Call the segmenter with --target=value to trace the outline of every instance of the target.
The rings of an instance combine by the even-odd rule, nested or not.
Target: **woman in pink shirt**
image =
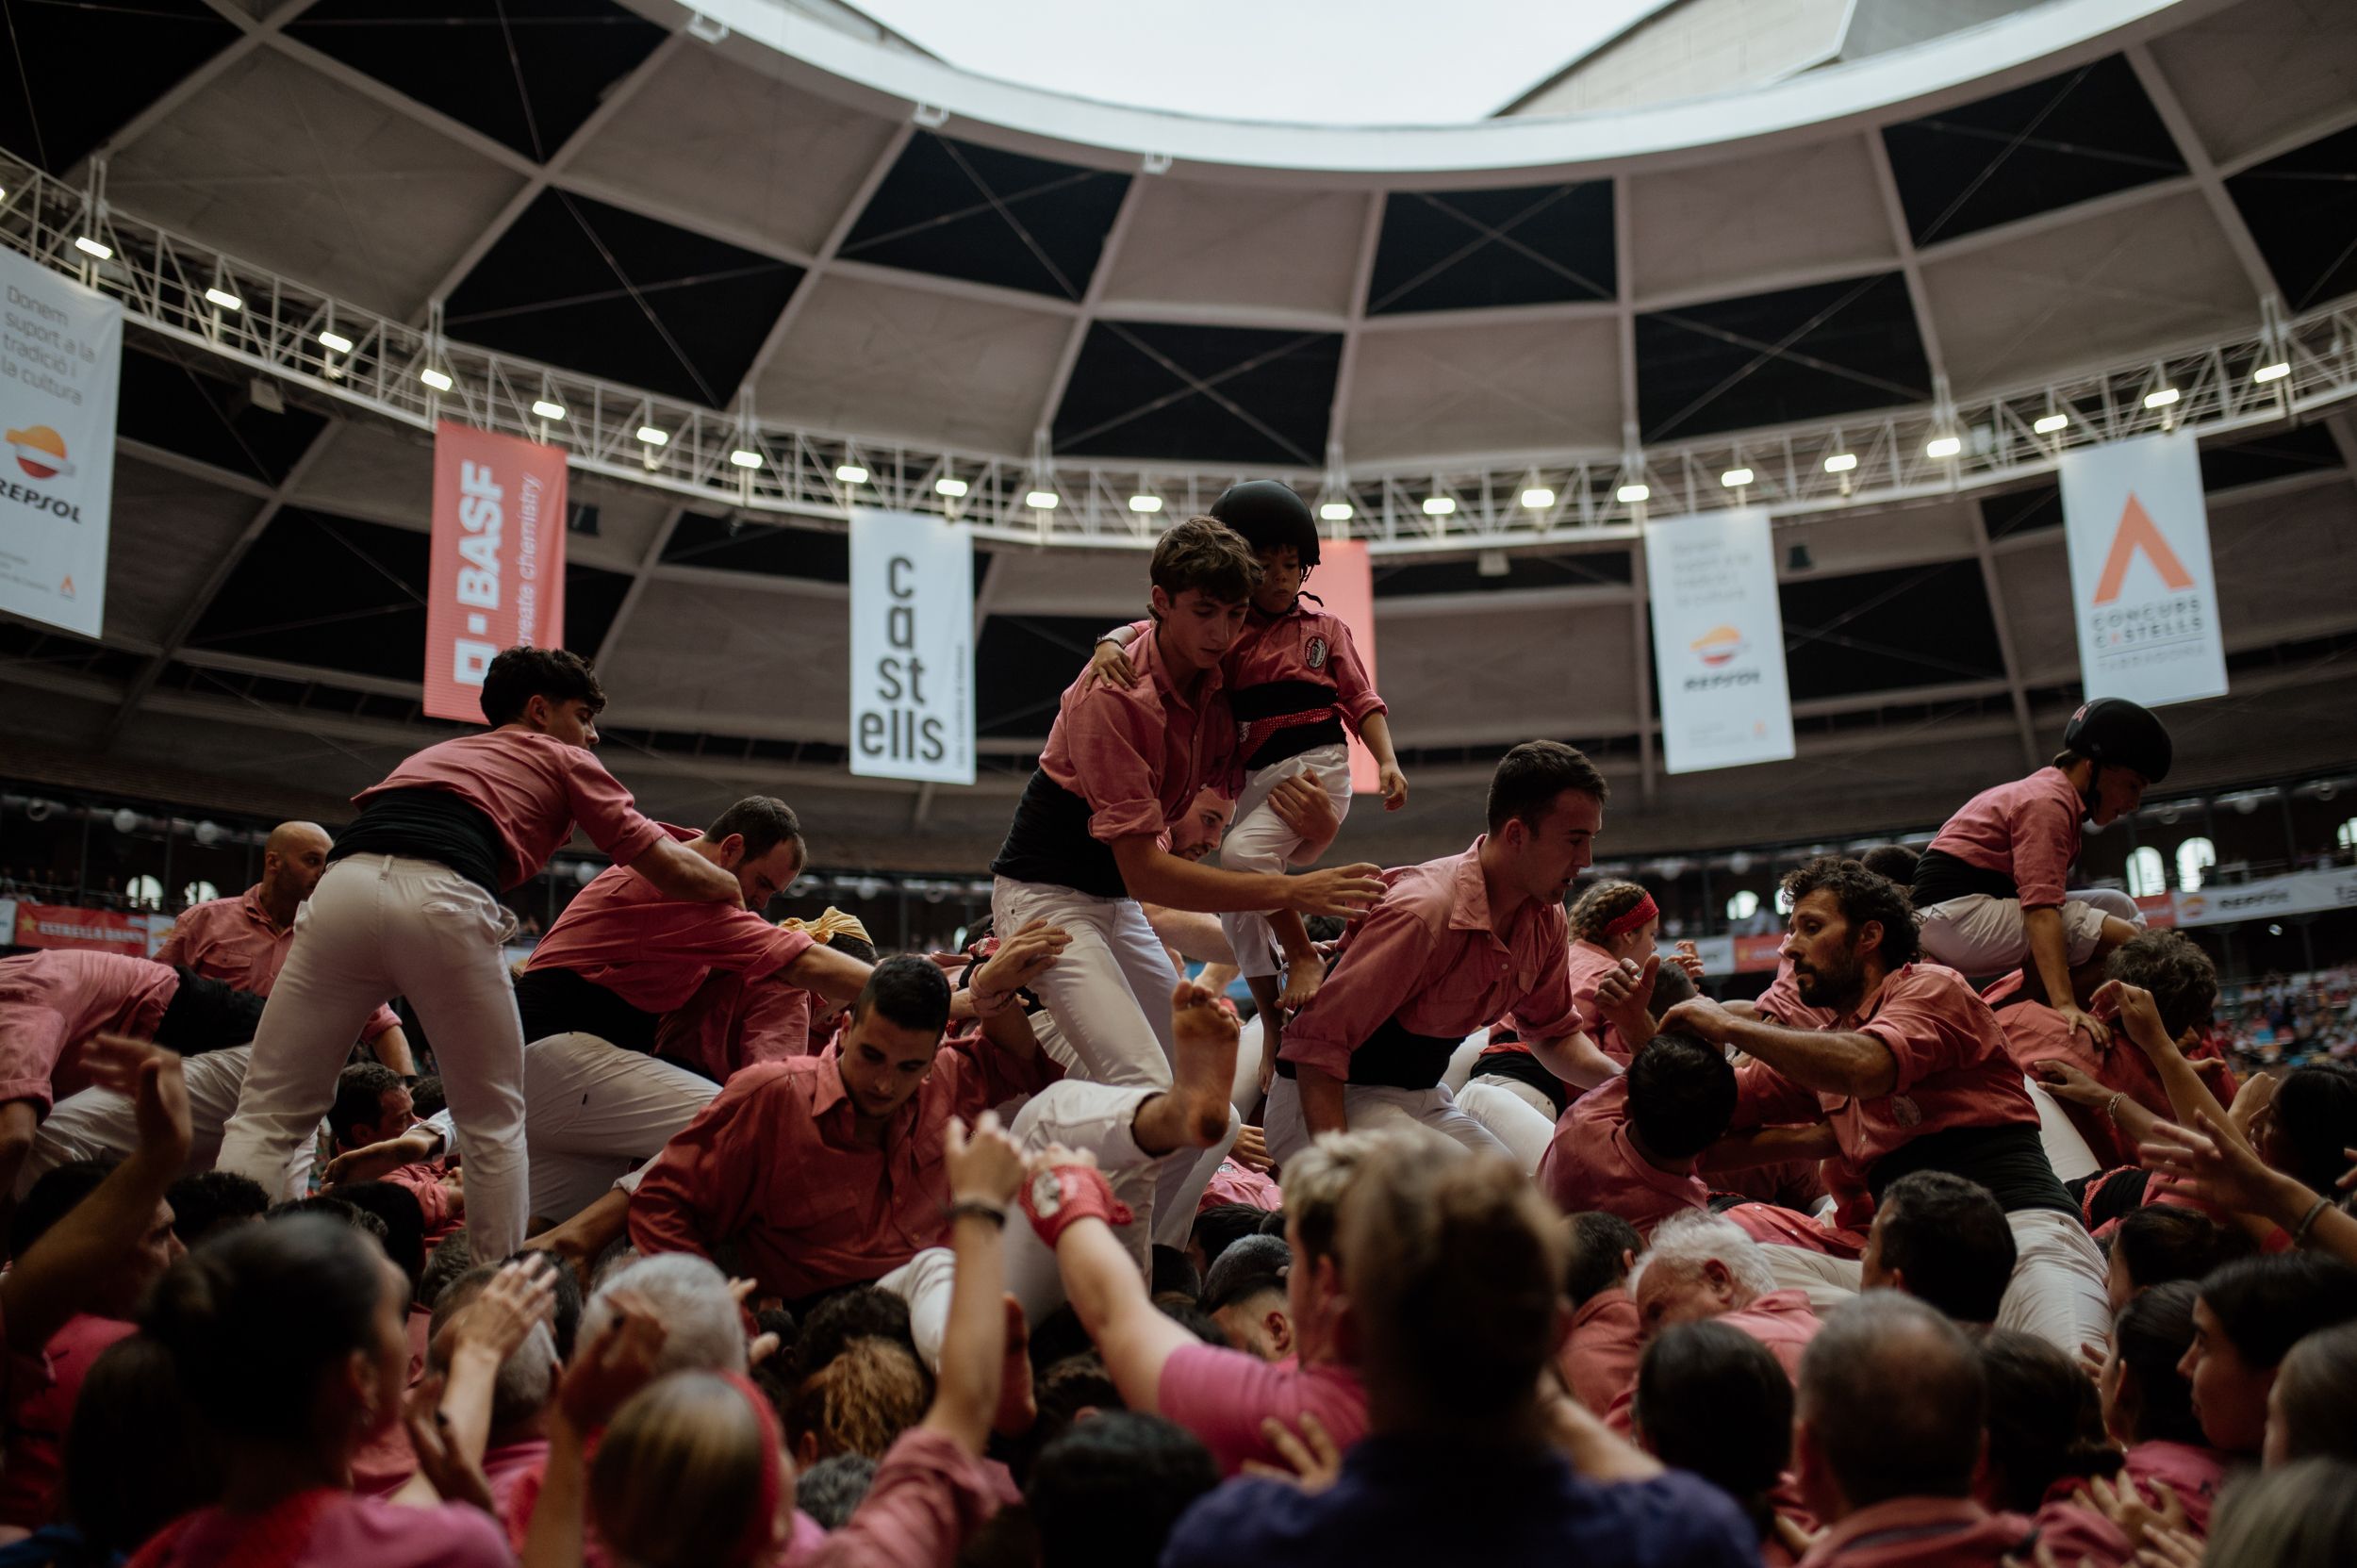
[[[490,1516],[460,1504],[411,1509],[352,1493],[354,1458],[398,1419],[410,1364],[405,1322],[409,1284],[365,1232],[324,1216],[300,1214],[224,1231],[178,1263],[160,1280],[142,1315],[141,1329],[168,1349],[181,1387],[214,1438],[225,1482],[219,1502],[169,1524],[130,1560],[140,1568],[504,1568],[511,1562],[503,1534]]]
[[[468,1169],[467,1225],[475,1256],[501,1258],[521,1246],[527,1214],[522,1027],[502,949],[517,925],[499,895],[532,879],[579,825],[594,844],[672,899],[740,904],[746,895],[734,874],[683,846],[635,808],[628,792],[591,754],[604,695],[586,661],[562,650],[513,647],[490,662],[480,698],[491,730],[426,747],[356,799],[362,814],[336,843],[329,867],[297,917],[294,940],[265,1009],[236,1112],[226,1126],[217,1165],[276,1189],[286,1185],[289,1160],[331,1105],[338,1068],[367,1018],[392,995],[406,996],[433,1043]]]
[[[2198,1287],[2188,1279],[2145,1289],[2119,1311],[2099,1381],[2105,1429],[2125,1448],[2124,1475],[2149,1501],[2159,1502],[2155,1483],[2165,1483],[2177,1497],[2195,1534],[2206,1534],[2213,1503],[2226,1474],[2229,1457],[2208,1444],[2193,1406],[2191,1387],[2178,1367],[2194,1338],[2193,1306]]]

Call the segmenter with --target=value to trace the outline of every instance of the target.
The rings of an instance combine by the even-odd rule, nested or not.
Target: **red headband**
[[[1633,932],[1658,916],[1658,907],[1652,896],[1648,893],[1643,895],[1636,905],[1605,925],[1600,935],[1607,939]]]
[[[760,1494],[755,1512],[748,1521],[743,1537],[728,1560],[733,1568],[753,1568],[771,1560],[780,1497],[786,1482],[782,1453],[783,1436],[774,1408],[757,1385],[741,1373],[726,1372],[718,1374],[740,1393],[753,1411],[761,1430],[764,1452]]]

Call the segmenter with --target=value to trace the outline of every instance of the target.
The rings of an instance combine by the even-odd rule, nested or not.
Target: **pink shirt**
[[[1802,1568],[1999,1568],[2007,1555],[2016,1551],[2036,1527],[2031,1519],[2016,1513],[1992,1513],[1973,1499],[1909,1497],[1888,1500],[1858,1510],[1833,1524],[1802,1560]]]
[[[1568,964],[1573,989],[1583,1030],[1603,1053],[1624,1068],[1635,1054],[1624,1038],[1597,1011],[1595,996],[1602,978],[1619,969],[1619,960],[1592,943],[1575,939],[1570,944]]]
[[[1755,1201],[1733,1205],[1720,1214],[1763,1244],[1799,1246],[1846,1260],[1862,1258],[1866,1238],[1858,1231],[1824,1225],[1806,1214],[1774,1203]]]
[[[1630,1136],[1627,1079],[1618,1076],[1574,1100],[1561,1117],[1535,1174],[1540,1186],[1567,1214],[1598,1209],[1621,1216],[1646,1237],[1659,1222],[1677,1213],[1706,1207],[1709,1194],[1706,1182],[1689,1169],[1682,1174],[1663,1170],[1643,1159]]]
[[[814,1054],[811,1031],[815,994],[774,974],[750,977],[716,968],[683,1006],[665,1014],[656,1031],[654,1054],[686,1064],[722,1084],[743,1067]]]
[[[2024,1074],[2036,1079],[2038,1060],[2061,1059],[2165,1120],[2176,1120],[2167,1094],[2150,1058],[2117,1030],[2113,1048],[2099,1054],[2045,1002],[2017,999],[2026,982],[2018,969],[1994,982],[1981,993],[1997,1016],[2009,1056]],[[2056,1098],[2105,1169],[2139,1164],[2137,1148],[2100,1109]],[[2232,1105],[2237,1086],[2233,1070],[2222,1059],[2208,1055],[2189,1062],[2221,1107]],[[2116,1010],[2106,1006],[2096,1015],[2115,1022]]]
[[[779,1568],[924,1568],[954,1562],[964,1543],[1000,1509],[1022,1500],[1005,1467],[969,1453],[945,1433],[921,1425],[905,1430],[885,1453],[865,1495],[848,1521],[804,1552],[801,1531],[779,1561]]]
[[[1721,1315],[1717,1321],[1742,1330],[1769,1349],[1796,1384],[1803,1354],[1821,1325],[1804,1290],[1792,1289],[1771,1292],[1755,1298],[1747,1307]]]
[[[1302,1369],[1294,1360],[1273,1364],[1246,1351],[1192,1343],[1176,1349],[1164,1362],[1155,1395],[1160,1413],[1194,1433],[1209,1449],[1225,1475],[1236,1475],[1247,1460],[1279,1463],[1281,1459],[1261,1435],[1261,1422],[1272,1416],[1296,1428],[1302,1412],[1314,1413],[1341,1449],[1348,1449],[1366,1430],[1366,1394],[1356,1370],[1334,1362]]]
[[[1284,1203],[1281,1188],[1269,1177],[1239,1164],[1232,1160],[1223,1159],[1211,1180],[1198,1205],[1198,1213],[1221,1205],[1243,1205],[1272,1213],[1281,1211]]]
[[[1220,668],[1228,693],[1280,684],[1321,685],[1333,689],[1333,710],[1356,734],[1368,716],[1387,712],[1387,705],[1373,688],[1348,625],[1305,595],[1286,614],[1265,617],[1256,606],[1248,611],[1245,625],[1222,660]],[[1130,623],[1138,636],[1129,647],[1149,639],[1154,624],[1149,620]],[[1243,748],[1247,756],[1262,736],[1255,726],[1256,744]]]
[[[307,1544],[294,1560],[293,1568],[513,1568],[514,1560],[501,1527],[490,1516],[464,1504],[449,1503],[428,1508],[399,1506],[375,1498],[347,1494],[333,1501],[317,1520]],[[249,1522],[212,1507],[195,1516],[162,1561],[171,1568],[237,1568]]]
[[[0,1101],[31,1101],[44,1117],[55,1099],[88,1085],[78,1069],[79,1048],[101,1031],[149,1038],[157,1028],[181,981],[173,968],[143,959],[81,949],[48,949],[0,960]]]
[[[1325,986],[1286,1030],[1279,1060],[1316,1067],[1346,1079],[1353,1055],[1383,1024],[1393,1020],[1415,1035],[1459,1039],[1509,1013],[1524,1038],[1553,1039],[1575,1031],[1580,1020],[1568,968],[1569,939],[1566,913],[1557,900],[1528,900],[1513,912],[1504,939],[1494,932],[1479,856],[1486,835],[1459,854],[1380,873],[1388,890],[1372,913],[1347,930]]]
[[[37,1362],[8,1378],[8,1405],[5,1462],[0,1464],[0,1523],[34,1531],[58,1520],[61,1500],[64,1440],[82,1384],[92,1363],[107,1348],[139,1331],[135,1323],[78,1312],[53,1335]]]
[[[447,1181],[452,1170],[447,1160],[437,1160],[404,1165],[387,1173],[381,1180],[402,1186],[419,1199],[425,1229],[425,1244],[429,1252],[451,1235],[464,1229],[463,1200]]]
[[[1236,792],[1236,729],[1217,668],[1202,673],[1192,699],[1182,693],[1152,634],[1132,644],[1127,655],[1140,677],[1133,685],[1101,682],[1083,691],[1084,677],[1066,689],[1038,766],[1054,784],[1084,800],[1090,810],[1088,834],[1099,842],[1162,833],[1183,814],[1207,784],[1231,796]]]
[[[2166,1482],[2182,1502],[2194,1533],[2206,1537],[2214,1504],[2229,1470],[2230,1457],[2217,1449],[2162,1440],[2131,1445],[2125,1452],[2124,1472],[2141,1485],[2148,1499],[2157,1504],[2159,1495],[2151,1489],[2154,1480]]]
[[[193,905],[178,916],[155,957],[157,963],[181,966],[255,995],[267,997],[292,944],[293,926],[277,927],[269,916],[258,884],[238,897],[211,900]],[[362,1039],[372,1041],[400,1023],[390,1006],[380,1005],[362,1031]]]
[[[948,1189],[943,1148],[944,1129],[952,1114],[968,1118],[1018,1094],[1035,1093],[1059,1075],[1044,1051],[1021,1064],[987,1043],[951,1040],[936,1055],[931,1073],[886,1127],[882,1147],[861,1141],[834,1054],[761,1065],[739,1071],[696,1119],[674,1136],[646,1174],[629,1208],[630,1241],[643,1253],[684,1251],[709,1257],[725,1242],[737,1245],[740,1271],[753,1275],[763,1292],[794,1300],[840,1285],[871,1281],[941,1237]]]
[[[587,750],[532,731],[503,729],[460,737],[429,747],[407,758],[382,782],[354,798],[360,805],[389,790],[426,789],[453,794],[489,817],[502,842],[502,886],[514,888],[536,874],[579,825],[595,846],[618,863],[633,860],[658,841],[664,830],[637,810],[629,792]]]
[[[2036,1124],[2038,1116],[1992,1013],[1958,973],[1936,965],[1918,961],[1890,973],[1862,1010],[1837,1019],[1832,1028],[1871,1035],[1890,1050],[1898,1073],[1892,1093],[1863,1100],[1804,1090],[1761,1062],[1747,1062],[1738,1068],[1739,1100],[1734,1125],[1739,1128],[1828,1119],[1844,1160],[1860,1180],[1874,1163],[1918,1136],[1953,1128]]]
[[[645,1013],[667,1014],[685,1004],[709,974],[718,969],[741,975],[770,975],[784,969],[814,944],[806,933],[782,928],[739,904],[673,900],[623,864],[607,867],[574,897],[534,948],[525,972],[560,968],[575,972]],[[696,831],[665,825],[662,830],[681,843],[699,837]]]
[[[2056,1563],[2079,1568],[2126,1568],[2135,1551],[2124,1533],[2090,1504],[2065,1497],[2046,1501],[2032,1517],[2040,1543],[2052,1549]]]
[[[2015,882],[2022,908],[2058,907],[2065,901],[2067,875],[2080,852],[2085,804],[2076,788],[2059,769],[2049,766],[2027,777],[1982,792],[1953,816],[1928,847],[1981,869],[2003,873]]]
[[[1633,1384],[1641,1352],[1641,1326],[1638,1309],[1624,1288],[1616,1286],[1598,1293],[1580,1305],[1573,1319],[1571,1331],[1558,1357],[1558,1366],[1572,1394],[1600,1417],[1611,1410],[1617,1397]]]

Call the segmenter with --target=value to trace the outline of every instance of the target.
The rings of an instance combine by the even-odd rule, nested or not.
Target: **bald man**
[[[178,917],[156,956],[158,963],[184,967],[255,995],[267,997],[291,947],[296,914],[322,875],[333,840],[315,822],[288,821],[274,827],[265,843],[261,881],[240,896],[195,903]],[[416,1072],[413,1054],[391,1007],[380,1005],[360,1033],[381,1062],[406,1077]]]

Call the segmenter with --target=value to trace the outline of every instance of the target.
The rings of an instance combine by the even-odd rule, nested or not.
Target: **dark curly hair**
[[[2143,932],[2113,951],[2106,963],[2106,977],[2139,986],[2153,995],[2164,1027],[2173,1040],[2211,1018],[2219,992],[2217,968],[2211,957],[2185,934],[2174,931],[2159,930]]]
[[[1788,872],[1781,883],[1793,907],[1811,893],[1830,892],[1839,906],[1845,922],[1854,931],[1870,921],[1880,924],[1883,933],[1879,952],[1886,966],[1893,970],[1919,958],[1920,951],[1919,930],[1907,889],[1870,870],[1857,860],[1821,855]]]

